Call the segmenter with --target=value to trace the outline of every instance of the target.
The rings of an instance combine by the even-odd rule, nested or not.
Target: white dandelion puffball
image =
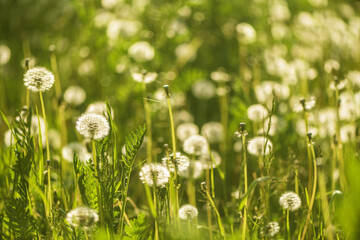
[[[259,156],[263,154],[265,149],[265,154],[265,155],[269,154],[272,149],[272,142],[264,137],[256,137],[252,139],[251,139],[248,144],[247,149],[249,153],[255,156]],[[266,148],[264,149],[266,141],[267,141],[267,143]]]
[[[208,153],[201,155],[199,160],[202,164],[203,169],[208,169],[215,168],[221,164],[221,158],[219,153],[213,150],[211,151],[211,155]]]
[[[8,129],[4,134],[4,142],[6,147],[8,147],[12,146],[15,142],[15,140],[13,134],[12,135],[11,129]]]
[[[255,42],[256,40],[256,32],[255,30],[250,24],[246,23],[239,23],[236,27],[236,29],[238,36],[239,41],[245,44],[249,44]]]
[[[287,210],[294,211],[300,208],[301,204],[301,200],[299,196],[294,192],[285,192],[280,196],[279,203],[281,206],[282,207]]]
[[[10,60],[11,54],[11,50],[5,45],[0,45],[0,65],[5,65]]]
[[[77,154],[79,160],[85,163],[85,162],[91,158],[92,158],[92,156],[88,151],[86,147],[82,144],[78,142],[73,142],[68,144],[62,148],[62,157],[67,161],[71,163],[73,162],[73,158],[75,153]]]
[[[67,213],[66,219],[69,224],[73,227],[78,228],[90,229],[94,227],[99,220],[99,217],[95,210],[92,209],[87,207],[76,207],[78,208],[74,209]]]
[[[214,84],[210,81],[206,80],[201,80],[195,82],[192,87],[192,92],[195,97],[199,99],[206,100],[207,100],[215,96],[216,94],[216,88]]]
[[[263,121],[268,115],[268,111],[265,107],[260,104],[256,104],[249,106],[247,110],[247,114],[249,119],[253,121],[258,122]]]
[[[76,123],[76,128],[78,132],[82,135],[87,138],[98,140],[101,140],[105,138],[109,133],[110,128],[107,120],[104,116],[96,114],[90,113],[85,113],[79,117]]]
[[[197,155],[206,154],[208,151],[208,145],[207,141],[203,136],[197,135],[193,135],[185,140],[183,144],[183,150],[188,154],[193,155]]]
[[[155,51],[154,49],[148,42],[144,41],[139,41],[130,46],[130,47],[128,50],[128,54],[137,62],[144,62],[149,61],[153,59],[155,55]]]
[[[217,122],[208,122],[203,125],[201,131],[201,135],[202,135],[211,143],[220,143],[223,137],[223,127],[221,123]]]
[[[70,86],[65,90],[64,95],[64,101],[69,104],[74,106],[78,106],[82,104],[85,101],[86,97],[86,93],[84,89],[78,86]]]
[[[190,163],[189,167],[183,170],[179,171],[179,174],[181,177],[193,179],[197,179],[202,176],[203,170],[203,164],[199,161],[190,161]]]
[[[230,81],[231,80],[231,76],[227,73],[226,73],[224,69],[220,68],[219,69],[215,71],[210,74],[210,77],[213,81],[221,83]]]
[[[176,129],[176,135],[179,140],[183,142],[184,141],[191,136],[200,134],[199,133],[199,129],[197,125],[193,123],[182,123],[184,124],[180,124]]]
[[[167,168],[162,165],[163,164],[155,163],[147,163],[142,167],[139,176],[140,174],[140,179],[145,185],[145,183],[150,186],[160,187],[164,187],[168,182],[169,181],[170,173]]]
[[[187,205],[183,205],[179,210],[179,218],[183,220],[188,220],[196,218],[198,216],[198,212],[197,208],[189,204],[185,204]]]
[[[24,84],[30,91],[37,92],[41,91],[42,92],[50,89],[53,85],[55,81],[55,78],[52,72],[43,67],[36,67],[27,71],[24,75]]]
[[[264,236],[269,237],[273,237],[280,231],[280,227],[278,222],[274,221],[275,222],[269,222],[265,227],[261,229],[261,235]]]
[[[148,84],[152,82],[157,79],[158,74],[154,72],[149,72],[143,71],[141,72],[131,72],[132,77],[134,81],[142,83]]]
[[[183,171],[189,167],[190,161],[188,157],[183,155],[179,152],[176,153],[176,157],[177,158],[173,159],[173,154],[171,154],[169,155],[171,156],[162,158],[162,164],[168,168],[170,172],[175,172],[175,166],[177,171]]]

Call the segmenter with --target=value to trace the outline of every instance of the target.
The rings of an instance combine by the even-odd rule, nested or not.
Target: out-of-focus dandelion
[[[66,219],[67,221],[72,227],[77,228],[82,228],[86,230],[89,230],[95,227],[97,222],[99,221],[99,217],[95,210],[92,209],[87,207],[78,207],[74,209],[67,213]]]
[[[141,72],[135,71],[131,72],[132,77],[134,81],[142,83],[148,84],[152,82],[157,78],[158,74],[154,72],[148,72],[145,70],[139,71]]]
[[[128,53],[136,62],[144,62],[149,61],[153,59],[155,55],[155,51],[154,49],[148,42],[144,41],[139,41],[130,46]]]
[[[189,167],[183,170],[179,171],[179,175],[182,177],[190,179],[196,179],[200,177],[202,175],[203,171],[203,166],[201,162],[199,161],[190,161],[190,163]]]
[[[294,211],[298,210],[301,206],[301,200],[299,196],[294,192],[285,192],[280,196],[279,203],[281,206],[282,207],[287,210]]]
[[[264,137],[256,137],[252,139],[251,139],[248,144],[247,149],[249,153],[256,156],[260,156],[265,152],[266,155],[270,153],[270,150],[272,150],[272,142]],[[266,148],[265,145],[266,141],[267,143]]]
[[[203,136],[197,135],[193,135],[185,140],[183,144],[183,150],[188,154],[193,155],[197,155],[206,154],[208,151],[208,145],[207,141]]]
[[[173,154],[170,154],[169,157],[166,157],[162,158],[162,164],[167,167],[169,171],[174,172],[175,172],[175,167],[178,173],[178,171],[183,171],[187,169],[189,167],[190,161],[188,157],[183,155],[179,152],[177,152],[176,155],[175,159],[173,158]]]
[[[202,126],[201,133],[209,142],[210,143],[218,143],[222,140],[223,136],[223,127],[221,123],[217,122],[210,122],[206,123]]]
[[[206,100],[207,100],[215,96],[216,94],[216,88],[214,84],[211,81],[207,80],[201,80],[195,82],[192,87],[192,92],[195,97],[199,99]]]
[[[147,186],[164,187],[168,182],[170,177],[170,173],[167,168],[162,165],[163,164],[155,163],[147,163],[142,167],[139,176],[140,174],[140,179],[143,183],[149,185]]]
[[[96,102],[89,104],[86,110],[86,113],[94,113],[100,115],[102,115],[106,117],[108,116],[107,107],[106,103],[104,102],[98,101],[100,102]],[[111,117],[113,117],[113,109],[111,108],[110,107]]]
[[[348,82],[348,81],[349,80],[345,79],[340,81],[339,80],[335,80],[331,81],[330,85],[330,89],[334,91],[336,90],[340,90],[346,87],[346,86]]]
[[[196,218],[198,216],[198,212],[197,208],[189,204],[185,204],[187,205],[183,205],[179,210],[179,215],[180,219],[185,220],[190,220]]]
[[[1,44],[3,45],[0,45],[0,65],[5,65],[10,59],[11,55],[11,51],[9,47],[5,45]]]
[[[341,141],[345,143],[350,142],[354,140],[356,136],[356,127],[354,125],[350,124],[345,124],[347,125],[343,125],[340,129],[340,135]]]
[[[84,89],[78,86],[70,86],[65,90],[64,95],[64,101],[69,104],[74,106],[78,106],[82,104],[85,101],[86,97],[86,93]]]
[[[238,34],[238,39],[241,43],[248,44],[252,43],[256,41],[256,32],[255,30],[250,24],[246,23],[240,23],[236,26],[237,36]]]
[[[104,116],[96,114],[90,113],[85,113],[79,117],[76,123],[76,128],[79,133],[85,137],[88,138],[96,140],[101,140],[105,138],[109,133],[110,128],[107,120]]]
[[[184,141],[191,136],[200,134],[199,133],[199,129],[197,125],[193,123],[183,123],[178,126],[176,130],[176,135],[180,141]]]
[[[264,120],[268,115],[268,111],[265,107],[260,104],[257,104],[249,106],[247,110],[247,114],[249,119],[256,122],[260,122]]]
[[[88,151],[86,147],[82,144],[78,142],[73,142],[68,144],[62,148],[62,157],[67,161],[71,163],[73,162],[73,158],[75,153],[76,153],[80,161],[84,162],[84,163],[92,157],[90,153]]]
[[[262,228],[260,234],[265,237],[273,237],[280,231],[280,227],[278,222],[274,221],[275,222],[269,222],[266,226]]]
[[[227,82],[231,80],[231,78],[229,74],[225,72],[226,71],[222,68],[219,68],[219,69],[211,73],[210,76],[211,79],[216,82],[221,83]]]
[[[211,153],[206,153],[201,155],[199,161],[202,163],[203,169],[208,169],[215,168],[221,164],[221,158],[219,153],[214,150],[212,150]]]
[[[42,92],[50,89],[53,85],[55,81],[55,78],[52,72],[43,67],[36,67],[27,71],[24,75],[24,84],[30,91],[37,92],[41,91]]]

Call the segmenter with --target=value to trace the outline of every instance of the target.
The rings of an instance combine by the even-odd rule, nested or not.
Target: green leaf
[[[130,221],[131,225],[131,227],[127,225],[126,224],[125,231],[127,236],[124,237],[124,239],[128,239],[139,240],[148,239],[150,235],[151,225],[149,222],[149,219],[147,219],[145,214],[143,213],[141,213],[141,214],[137,216],[138,217]]]
[[[248,189],[248,190],[242,198],[239,205],[238,209],[240,212],[243,208],[245,204],[245,203],[247,200],[250,193],[259,183],[269,181],[271,178],[268,176],[264,176],[266,177],[262,177],[255,180],[251,183]]]

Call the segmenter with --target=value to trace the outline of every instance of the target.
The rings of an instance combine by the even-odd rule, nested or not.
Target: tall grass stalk
[[[239,130],[240,135],[241,133],[242,143],[243,156],[244,170],[244,193],[247,193],[248,189],[247,164],[246,142],[247,131],[246,130],[246,124],[244,123],[240,123]],[[242,230],[242,238],[243,240],[246,238],[247,226],[247,199],[245,202],[243,215]],[[239,188],[240,190],[240,185]]]

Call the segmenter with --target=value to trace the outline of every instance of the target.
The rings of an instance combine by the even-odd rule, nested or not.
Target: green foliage
[[[144,213],[141,213],[134,219],[130,221],[131,225],[131,227],[127,225],[125,228],[126,235],[128,235],[123,239],[128,240],[132,239],[135,240],[140,240],[149,239],[151,231],[150,225],[151,227],[151,225],[149,220]]]

